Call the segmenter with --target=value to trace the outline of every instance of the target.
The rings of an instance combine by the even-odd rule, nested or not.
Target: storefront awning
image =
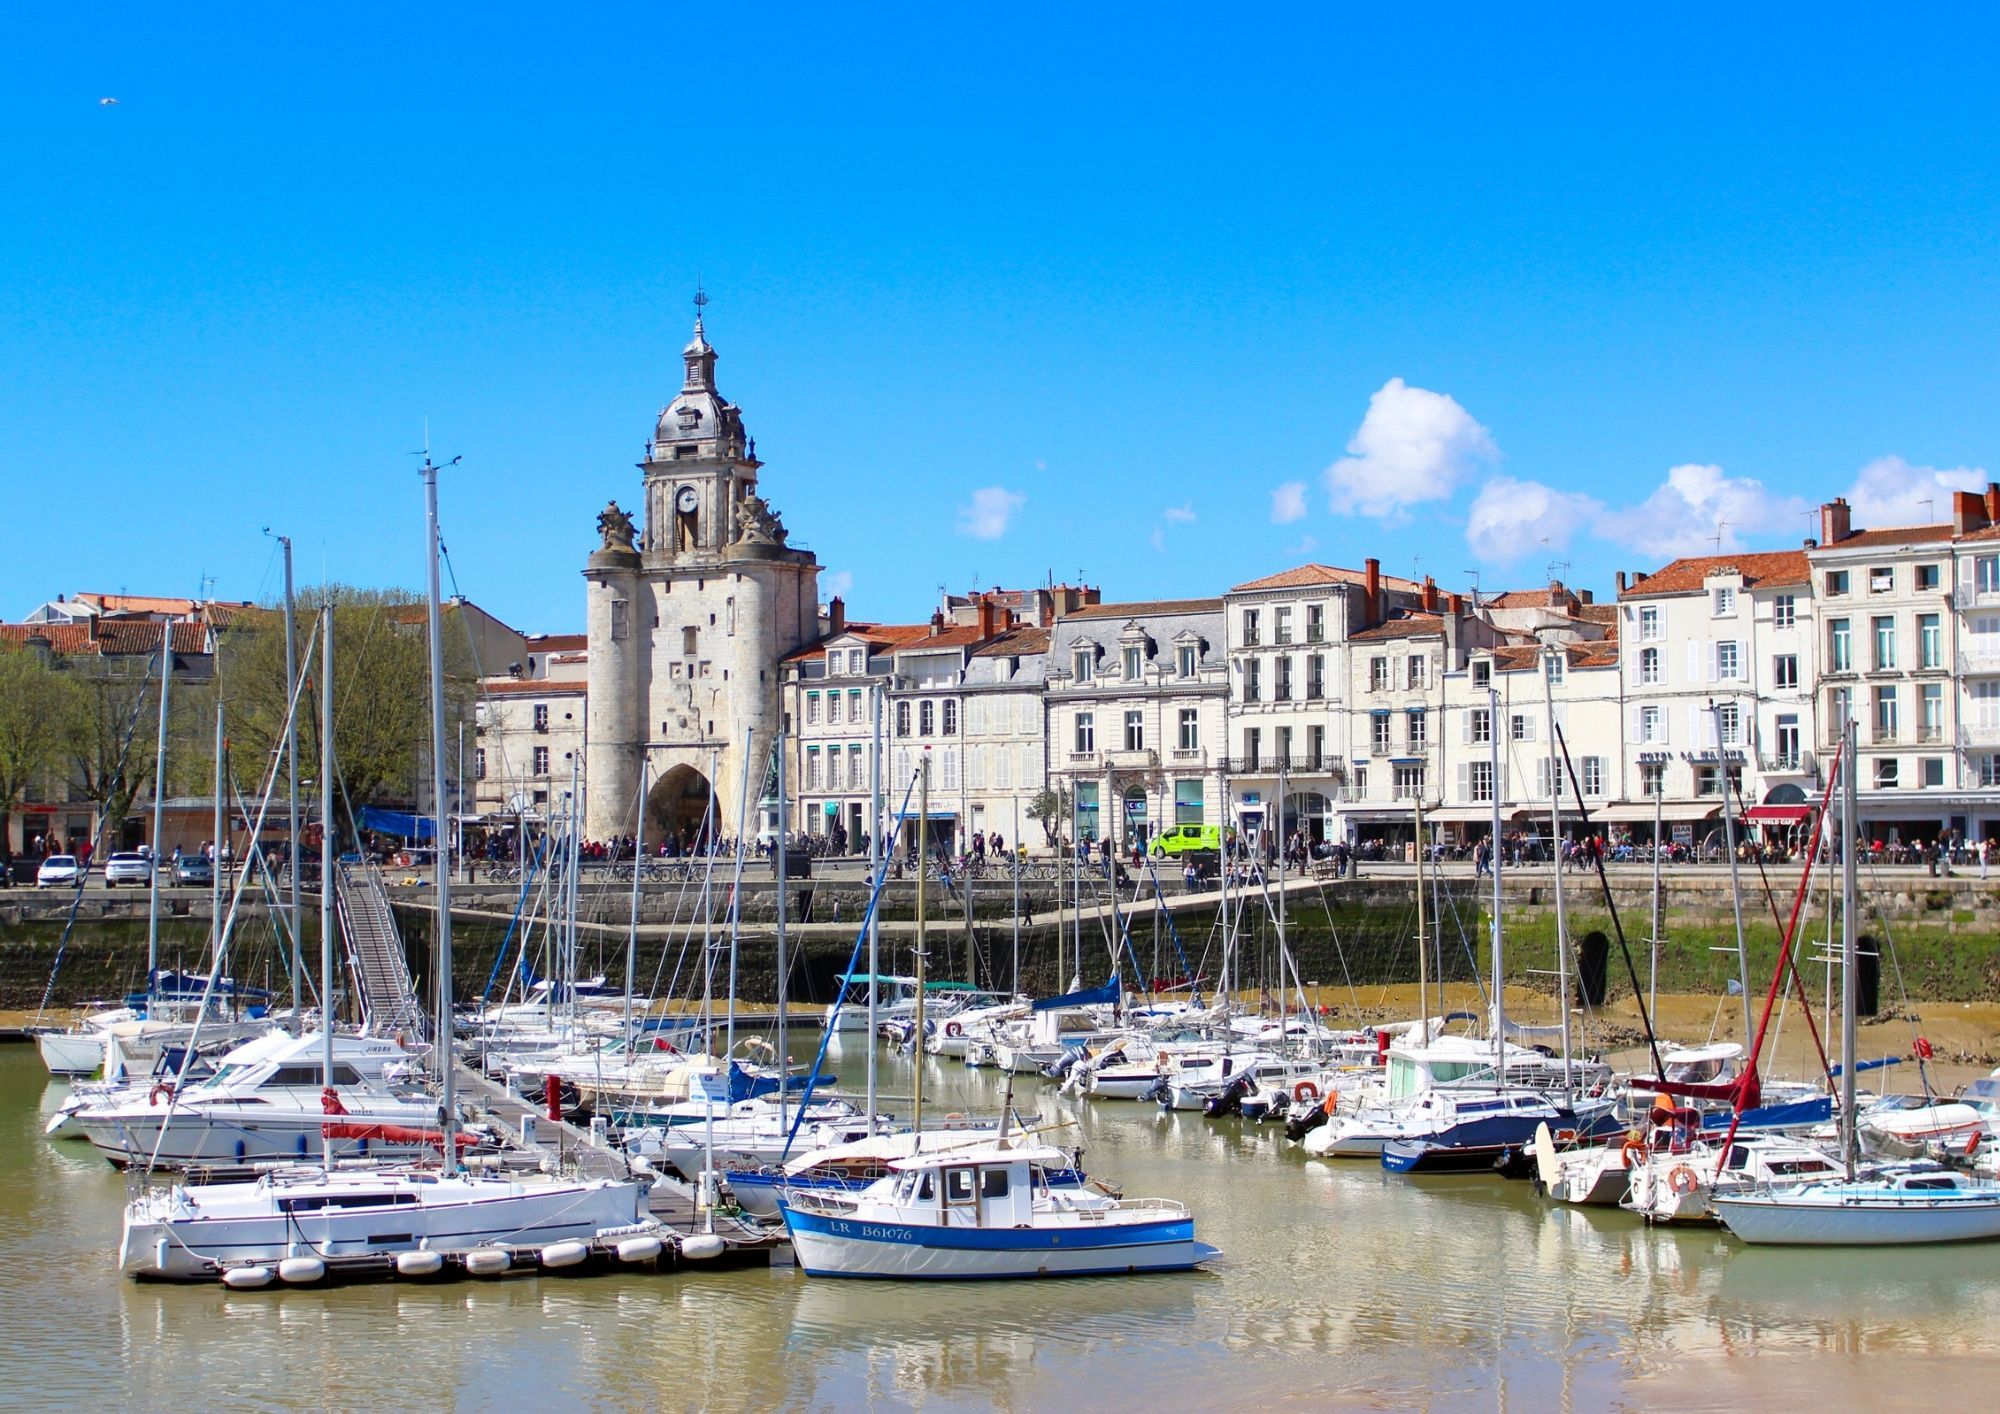
[[[1606,822],[1621,823],[1650,822],[1655,818],[1655,805],[1651,802],[1607,804],[1590,810],[1589,817],[1592,823]],[[1720,804],[1709,805],[1696,803],[1667,801],[1660,804],[1658,813],[1663,820],[1673,822],[1701,821],[1720,818]]]
[[[1790,804],[1762,804],[1746,808],[1741,817],[1745,823],[1800,824],[1808,818],[1814,807],[1808,805]]]

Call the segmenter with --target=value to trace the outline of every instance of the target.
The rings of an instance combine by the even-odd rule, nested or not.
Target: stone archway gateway
[[[681,846],[691,846],[701,841],[712,824],[709,817],[713,808],[713,796],[709,781],[699,770],[684,764],[671,767],[647,794],[647,836],[651,840],[670,840]]]

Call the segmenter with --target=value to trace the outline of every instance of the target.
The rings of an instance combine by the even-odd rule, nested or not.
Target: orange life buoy
[[[1671,1192],[1677,1195],[1684,1195],[1693,1191],[1700,1184],[1696,1171],[1689,1165],[1684,1163],[1675,1166],[1668,1176],[1668,1186]]]
[[[954,1021],[947,1023],[945,1029],[946,1036],[955,1038],[963,1034],[961,1023]]]
[[[1325,1114],[1330,1118],[1336,1114],[1339,1096],[1337,1089],[1329,1088],[1326,1094],[1322,1108]]]
[[[171,1082],[162,1081],[154,1085],[149,1093],[148,1100],[149,1106],[156,1106],[163,1095],[171,1103],[174,1096],[174,1088]]]
[[[1320,1092],[1316,1084],[1310,1080],[1301,1080],[1293,1088],[1293,1098],[1298,1102],[1317,1101],[1320,1097]]]
[[[1630,1162],[1643,1162],[1648,1153],[1648,1145],[1643,1135],[1635,1132],[1625,1139],[1621,1147],[1622,1155]]]

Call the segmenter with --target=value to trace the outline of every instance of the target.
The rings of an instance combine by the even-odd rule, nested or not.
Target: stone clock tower
[[[762,795],[780,715],[780,660],[818,634],[817,563],[810,551],[788,547],[786,528],[758,491],[759,462],[738,408],[724,400],[714,385],[715,355],[698,316],[684,354],[684,386],[659,417],[642,464],[643,525],[637,526],[613,504],[598,520],[604,543],[586,562],[588,657],[585,836],[601,840],[633,832],[643,761],[647,780],[647,839],[693,835],[713,799],[717,830],[724,837],[759,829],[756,801]],[[739,815],[747,749],[750,809]]]

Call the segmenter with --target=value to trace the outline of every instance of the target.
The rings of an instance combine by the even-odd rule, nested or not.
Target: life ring
[[[1622,1155],[1630,1162],[1643,1162],[1649,1151],[1647,1142],[1643,1134],[1635,1130],[1627,1136],[1621,1147]]]
[[[1316,1084],[1309,1079],[1297,1082],[1293,1089],[1293,1099],[1299,1102],[1317,1102],[1320,1097],[1320,1091]]]
[[[945,1030],[946,1037],[958,1037],[963,1034],[961,1023],[954,1021],[946,1023]]]
[[[1677,1195],[1685,1195],[1695,1190],[1699,1183],[1698,1175],[1690,1165],[1683,1163],[1675,1166],[1668,1176],[1668,1186],[1671,1192]]]
[[[149,1106],[156,1106],[163,1095],[171,1105],[174,1095],[174,1088],[171,1082],[162,1081],[154,1085],[149,1093],[148,1100]]]

